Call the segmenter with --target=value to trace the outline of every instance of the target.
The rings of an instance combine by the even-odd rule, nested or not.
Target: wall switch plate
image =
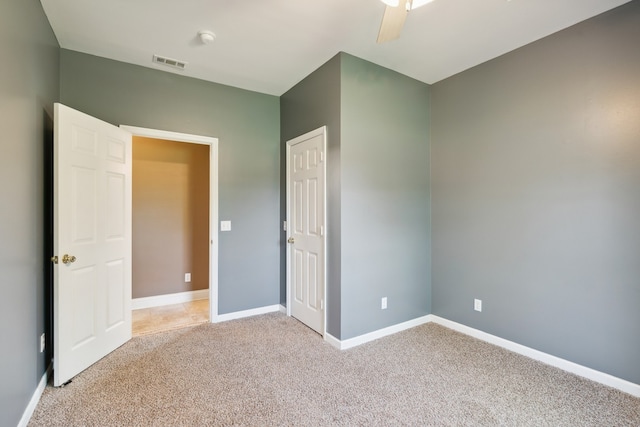
[[[482,300],[478,299],[474,299],[474,310],[480,312],[482,311]]]
[[[40,353],[44,352],[45,348],[45,342],[46,344],[45,336],[44,332],[40,337]]]
[[[231,221],[221,221],[220,224],[220,230],[223,231],[231,231]]]
[[[381,300],[381,309],[387,309],[387,297],[382,297]]]
[[[187,283],[191,282],[191,273],[185,273],[185,282]]]

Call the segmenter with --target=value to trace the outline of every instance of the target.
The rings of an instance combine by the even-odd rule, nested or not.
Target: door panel
[[[106,218],[106,235],[105,237],[107,241],[121,240],[126,237],[126,233],[125,226],[126,222],[125,213],[126,183],[126,177],[120,174],[107,174],[106,179],[107,184],[106,187],[106,209],[107,213]]]
[[[307,220],[307,228],[309,236],[319,236],[318,210],[318,182],[316,178],[311,178],[307,180],[307,202],[306,206]]]
[[[59,386],[131,338],[131,133],[60,104],[56,104],[54,122],[54,250],[59,262],[54,268],[54,385]],[[71,257],[65,262],[65,253]]]
[[[84,344],[96,338],[95,329],[95,319],[93,315],[93,304],[80,304],[76,301],[96,301],[95,290],[92,286],[85,286],[85,283],[95,282],[96,278],[95,269],[91,266],[75,270],[71,273],[69,291],[73,293],[73,298],[69,300],[69,304],[60,308],[69,312],[73,320],[72,328],[73,334],[71,344],[74,351]]]
[[[324,206],[325,200],[324,187],[325,173],[323,157],[325,140],[324,127],[288,142],[288,222],[290,231],[289,250],[289,282],[291,314],[313,329],[322,334],[324,333],[324,309],[323,305],[325,288],[324,283]]]
[[[297,208],[293,208],[293,219],[292,223],[295,234],[299,234],[303,233],[303,213],[303,181],[294,181],[293,185],[294,187],[294,191],[293,206]]]
[[[73,244],[92,243],[96,241],[96,223],[97,211],[95,196],[97,191],[96,184],[96,171],[89,169],[77,167],[71,167],[71,183],[72,191],[70,203],[71,205],[71,221],[70,225],[72,229]]]
[[[318,263],[318,254],[313,253],[309,252],[307,256],[307,263],[308,281],[306,286],[308,293],[308,304],[310,309],[316,310],[320,310],[319,302],[320,304],[320,298],[315,298],[312,296],[319,296],[318,277],[318,272],[319,268]]]
[[[123,258],[106,263],[107,279],[107,319],[106,326],[108,331],[126,322],[125,310],[125,306],[124,302],[127,297],[123,293],[126,288],[125,267]]]

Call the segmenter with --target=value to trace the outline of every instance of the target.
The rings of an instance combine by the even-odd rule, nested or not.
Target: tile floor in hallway
[[[209,321],[209,299],[204,299],[183,303],[142,309],[132,310],[132,333],[134,337],[154,333],[195,325]]]

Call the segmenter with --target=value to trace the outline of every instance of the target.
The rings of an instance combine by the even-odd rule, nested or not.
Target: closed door
[[[54,385],[61,385],[127,341],[131,339],[131,133],[60,104],[56,104],[54,123]]]
[[[319,333],[324,335],[325,309],[324,304],[325,284],[325,129],[324,127],[287,142],[287,159],[288,251],[288,305],[291,315]]]

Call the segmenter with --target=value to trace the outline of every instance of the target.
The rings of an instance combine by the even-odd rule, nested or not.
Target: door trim
[[[286,142],[286,215],[287,231],[284,244],[287,245],[286,240],[290,237],[291,211],[290,167],[291,157],[291,149],[294,145],[317,136],[322,136],[322,149],[321,154],[323,157],[322,165],[324,178],[323,186],[324,190],[323,195],[323,220],[324,232],[322,236],[323,266],[323,299],[324,303],[322,308],[323,314],[323,331],[322,336],[326,336],[327,324],[327,307],[328,303],[327,298],[327,237],[328,233],[327,220],[327,166],[327,157],[326,153],[327,149],[327,125],[321,127],[294,138]],[[287,316],[291,317],[291,253],[288,246],[286,246],[286,312]]]
[[[218,138],[153,129],[124,125],[119,126],[128,131],[134,136],[161,139],[189,143],[208,145],[210,146],[209,173],[210,180],[209,185],[210,190],[209,199],[210,202],[209,211],[210,244],[209,263],[209,305],[210,309],[209,318],[210,323],[218,322],[218,207]]]

